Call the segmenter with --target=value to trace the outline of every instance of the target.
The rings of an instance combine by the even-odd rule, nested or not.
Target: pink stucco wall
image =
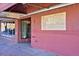
[[[32,24],[32,30],[31,28],[32,34],[31,32],[32,36],[31,43],[32,47],[37,48],[43,49],[49,51],[55,52],[59,55],[79,55],[79,4],[75,4],[75,5],[68,6],[66,7],[60,8],[53,10],[45,12],[44,12],[37,14],[31,16]],[[47,30],[41,30],[41,16],[49,14],[60,13],[61,12],[66,12],[67,14],[67,20],[66,18],[67,24],[67,30],[65,31],[61,31]]]

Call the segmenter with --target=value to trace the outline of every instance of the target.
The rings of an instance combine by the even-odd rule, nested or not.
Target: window
[[[66,30],[66,12],[62,12],[64,13],[59,13],[48,15],[42,16],[41,19],[41,30]]]
[[[22,38],[27,38],[27,25],[26,21],[22,21]]]

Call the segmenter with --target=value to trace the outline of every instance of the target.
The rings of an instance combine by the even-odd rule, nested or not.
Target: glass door
[[[24,39],[31,38],[31,24],[29,20],[22,20],[21,25],[21,37]]]

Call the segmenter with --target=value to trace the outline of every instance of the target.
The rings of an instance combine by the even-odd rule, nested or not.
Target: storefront
[[[79,16],[78,10],[79,12],[79,4],[76,4],[72,5],[56,9],[40,13],[39,13],[32,15],[31,16],[31,43],[32,47],[37,48],[44,49],[50,51],[55,51],[57,54],[62,55],[79,55],[79,51],[78,53],[79,47],[78,49],[79,43],[78,45],[79,41],[79,35],[78,37],[79,33],[79,28],[78,26],[79,22],[78,18],[79,20],[78,14]],[[51,19],[52,19],[56,19],[57,20],[53,20],[51,21]],[[27,18],[29,17],[25,17],[23,18]],[[50,16],[52,18],[50,19]],[[45,20],[47,21],[44,21]],[[58,21],[59,20],[61,21]],[[22,40],[23,42],[23,39]]]
[[[23,15],[21,18],[15,20],[15,33],[17,42],[22,42],[20,43],[26,42],[24,43],[30,42],[32,47],[35,48],[43,49],[47,51],[51,51],[51,52],[53,51],[57,53],[59,55],[79,55],[79,25],[78,27],[79,23],[79,4],[73,4],[69,5],[65,5],[67,6],[62,5],[58,6],[54,7],[56,6],[50,8],[50,7],[47,9],[40,10],[39,8],[28,7],[26,11],[27,11],[27,15],[26,13],[24,17]],[[37,10],[39,9],[39,11],[35,11]],[[60,7],[61,6],[63,7]]]

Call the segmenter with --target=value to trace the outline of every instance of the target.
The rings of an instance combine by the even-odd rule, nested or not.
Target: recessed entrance
[[[21,38],[30,43],[31,41],[31,18],[26,18],[28,19],[22,19],[21,24]]]

